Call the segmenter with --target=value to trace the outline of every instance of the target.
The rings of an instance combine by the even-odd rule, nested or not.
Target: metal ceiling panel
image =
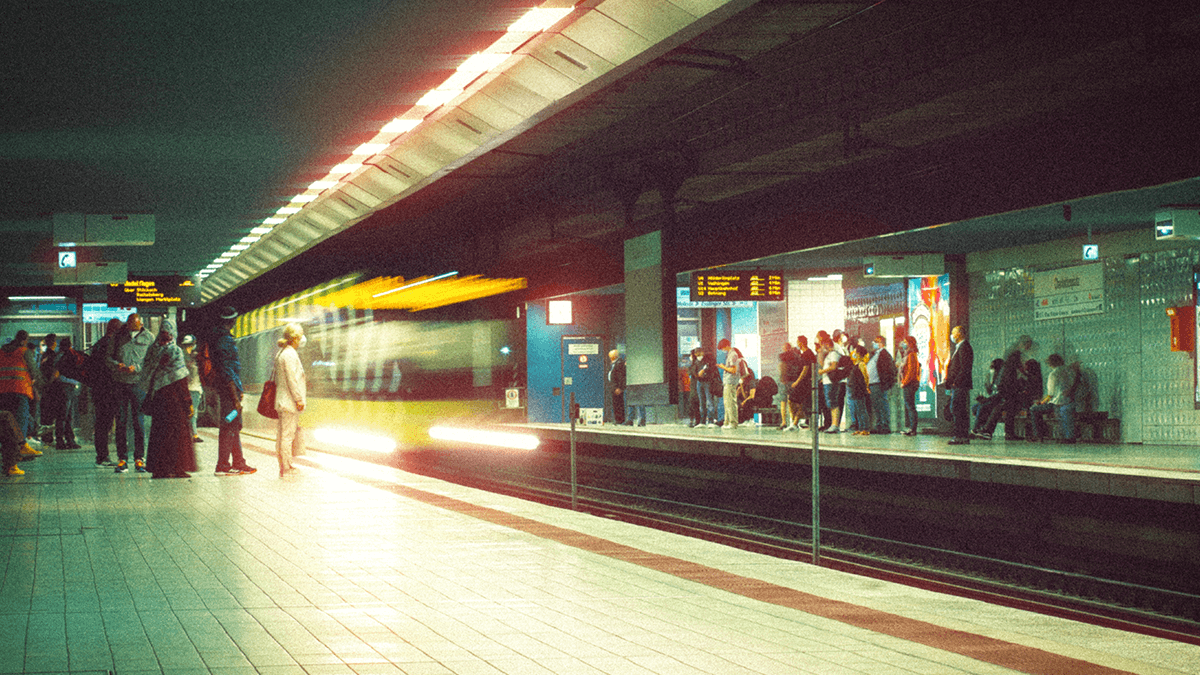
[[[580,84],[585,84],[610,71],[615,65],[561,34],[546,34],[545,38],[531,43],[522,51]]]
[[[351,216],[347,209],[333,200],[323,199],[307,205],[303,212],[314,223],[324,228],[320,236],[324,236],[330,233],[339,231],[351,220]]]
[[[491,127],[499,131],[506,131],[516,126],[524,121],[525,117],[511,108],[505,106],[496,99],[481,90],[457,103],[458,108],[483,121]]]
[[[371,160],[371,164],[366,165],[364,169],[351,178],[350,183],[363,190],[385,201],[389,201],[394,197],[410,187],[418,180],[417,172],[413,169],[386,155],[381,155]]]
[[[480,92],[493,99],[501,105],[516,112],[520,117],[520,122],[539,113],[552,103],[552,100],[545,98],[504,74],[500,74],[482,87]]]
[[[537,59],[530,57],[520,58],[505,71],[505,75],[546,99],[556,101],[569,95],[577,89],[579,85],[577,81]]]
[[[652,43],[633,30],[601,12],[593,10],[585,13],[562,31],[565,36],[610,62],[616,64],[621,64],[632,59],[650,47]]]
[[[315,203],[333,212],[337,213],[342,220],[342,227],[357,221],[371,213],[372,209],[362,202],[354,198],[339,187],[336,191],[325,195]]]
[[[702,17],[723,6],[729,4],[729,0],[670,0],[670,4],[674,5],[684,11],[696,17]]]
[[[450,134],[463,136],[476,147],[499,135],[500,130],[468,111],[455,106],[446,108],[441,116],[437,117],[434,121],[445,127]]]
[[[698,17],[665,0],[606,0],[596,7],[596,11],[601,12],[634,31],[651,43],[657,43],[670,37],[694,21]]]
[[[339,185],[339,189],[355,200],[361,203],[367,208],[372,210],[378,207],[380,207],[387,195],[378,195],[363,188],[356,184],[351,180],[347,180]]]

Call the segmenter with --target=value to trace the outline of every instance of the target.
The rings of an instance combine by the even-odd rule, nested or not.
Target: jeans
[[[725,426],[729,428],[737,428],[738,424],[738,404],[736,398],[737,382],[725,382],[723,385],[723,402]]]
[[[917,429],[918,419],[916,404],[916,397],[919,386],[903,387],[904,415],[904,423],[909,432],[916,433]]]
[[[74,426],[80,387],[79,383],[65,378],[61,378],[53,385],[59,388],[62,399],[62,407],[59,411],[55,421],[55,441],[57,446],[76,445],[76,440],[74,430]]]
[[[696,384],[696,389],[699,400],[699,416],[696,420],[698,424],[716,421],[717,417],[715,405],[715,398],[712,392],[712,386],[710,382],[701,381]]]
[[[218,451],[217,470],[226,470],[231,467],[240,469],[246,467],[240,440],[240,432],[242,428],[242,418],[243,412],[239,401],[231,392],[223,390],[219,394],[219,416]],[[231,421],[227,419],[233,411],[237,412]]]
[[[1073,401],[1058,405],[1051,403],[1036,404],[1029,409],[1029,414],[1033,421],[1036,436],[1040,438],[1047,438],[1049,434],[1041,419],[1042,414],[1050,412],[1056,412],[1059,420],[1061,433],[1064,440],[1075,440],[1074,420],[1075,405]]]
[[[866,398],[859,399],[848,396],[845,401],[846,409],[846,417],[850,419],[849,425],[854,428],[860,431],[869,431],[869,422],[866,407]]]
[[[190,426],[192,431],[193,437],[197,436],[197,418],[199,405],[203,392],[201,391],[189,391],[192,403],[192,407],[190,419]]]
[[[128,433],[131,426],[134,437],[134,460],[145,459],[145,440],[144,417],[140,410],[142,401],[145,395],[134,384],[116,383],[113,388],[117,408],[116,423],[116,435],[115,442],[119,461],[124,461],[128,459]]]
[[[4,393],[0,395],[0,409],[11,412],[19,430],[25,438],[29,436],[30,413],[31,399],[23,394],[15,393]]]
[[[871,409],[874,416],[874,423],[871,429],[877,431],[886,432],[890,432],[890,410],[888,400],[888,389],[884,389],[880,383],[875,383],[871,385],[870,394]]]

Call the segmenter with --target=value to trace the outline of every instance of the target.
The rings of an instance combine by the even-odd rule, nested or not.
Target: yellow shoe
[[[43,455],[43,452],[38,450],[33,449],[27,442],[21,449],[21,454],[25,456],[39,456]]]
[[[11,476],[18,476],[26,474],[19,466],[14,465],[8,469],[4,474]]]

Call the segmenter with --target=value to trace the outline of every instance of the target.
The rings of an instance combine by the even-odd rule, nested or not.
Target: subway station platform
[[[1200,647],[943,595],[778,559],[571,511],[553,508],[316,452],[307,455],[298,474],[279,479],[268,442],[246,436],[248,460],[261,471],[245,476],[214,476],[215,440],[209,432],[198,456],[205,470],[184,481],[94,467],[93,450],[53,451],[25,463],[26,476],[0,480],[0,673],[63,673],[276,675],[587,674],[962,673],[1196,673]]]
[[[1073,443],[1006,441],[1000,432],[991,440],[972,440],[968,445],[950,446],[946,436],[924,433],[911,438],[898,433],[865,436],[819,433],[820,466],[1039,488],[1200,506],[1200,456],[1195,447],[1120,443]],[[685,424],[655,424],[642,426],[608,425],[577,425],[575,431],[578,442],[657,451],[806,464],[811,463],[812,430],[781,431],[776,427],[745,424],[729,431],[719,427],[690,427]],[[569,442],[571,430],[569,424],[522,425],[547,440]]]

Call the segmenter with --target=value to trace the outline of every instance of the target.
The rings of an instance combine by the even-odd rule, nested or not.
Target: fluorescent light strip
[[[270,217],[272,218],[267,218],[262,221],[264,225],[274,225],[284,223],[286,220],[286,218],[280,217]]]
[[[271,232],[273,228],[269,227],[256,227],[251,230],[251,234],[262,235],[267,234]]]
[[[364,143],[357,148],[352,152],[352,156],[372,156],[377,154],[386,149],[387,145],[380,143]]]
[[[409,284],[375,294],[371,297],[377,298],[396,292],[449,277],[457,275],[457,270],[434,277]]]

